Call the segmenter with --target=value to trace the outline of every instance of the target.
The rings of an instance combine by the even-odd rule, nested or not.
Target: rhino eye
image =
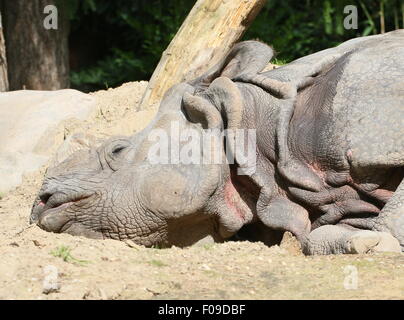
[[[126,139],[118,139],[109,144],[104,148],[103,155],[105,160],[107,164],[111,169],[115,171],[119,169],[123,165],[124,165],[127,160],[128,151],[130,151],[131,142]]]
[[[112,150],[112,154],[114,155],[118,155],[118,154],[127,147],[123,146],[117,146]]]
[[[129,141],[125,139],[120,139],[115,141],[106,148],[106,153],[113,157],[114,157],[118,156],[131,145]]]

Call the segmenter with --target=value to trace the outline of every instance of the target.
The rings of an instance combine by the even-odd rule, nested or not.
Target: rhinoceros
[[[131,241],[144,246],[188,246],[207,238],[220,242],[241,234],[264,239],[288,231],[297,238],[305,254],[367,253],[377,251],[403,251],[404,244],[404,29],[389,33],[353,39],[334,47],[303,57],[283,66],[263,72],[275,52],[269,45],[256,41],[240,42],[216,65],[194,80],[177,84],[167,91],[161,102],[157,115],[145,129],[129,137],[116,137],[90,149],[77,152],[58,165],[47,170],[42,187],[32,209],[30,220],[44,230],[101,239],[108,238]],[[191,144],[193,133],[215,132],[211,144]],[[225,161],[198,161],[181,155],[189,155],[191,150],[197,156],[220,155]],[[168,140],[168,151],[156,146],[158,140]],[[238,144],[253,150],[249,156],[245,156]],[[180,156],[173,150],[180,150]]]

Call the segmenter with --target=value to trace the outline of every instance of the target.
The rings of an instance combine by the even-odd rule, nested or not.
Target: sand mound
[[[137,106],[140,102],[144,91],[147,85],[145,80],[140,82],[134,82],[126,83],[119,87],[114,89],[103,90],[91,93],[89,94],[96,98],[97,106],[97,111],[96,116],[86,121],[79,121],[75,120],[65,123],[65,130],[66,136],[78,132],[84,132],[101,138],[116,135],[129,135],[144,128],[153,117],[158,107],[153,107],[147,110],[136,112]]]

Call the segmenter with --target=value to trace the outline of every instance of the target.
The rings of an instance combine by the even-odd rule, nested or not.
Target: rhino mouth
[[[40,224],[40,222],[44,217],[59,214],[65,210],[73,205],[81,205],[82,202],[90,197],[90,195],[69,195],[59,192],[50,195],[46,195],[41,194],[36,200],[33,206],[31,213],[30,219],[30,223],[36,223]],[[63,225],[54,226],[56,229],[48,231],[61,232],[66,223],[61,224]]]

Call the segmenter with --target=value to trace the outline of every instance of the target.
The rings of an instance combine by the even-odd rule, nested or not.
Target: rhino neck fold
[[[288,143],[289,135],[289,122],[293,115],[295,98],[291,97],[283,98],[276,97],[256,85],[245,83],[237,83],[238,88],[242,94],[243,104],[242,118],[240,128],[247,129],[256,129],[256,151],[257,156],[256,167],[256,172],[247,178],[253,184],[260,195],[257,195],[257,191],[253,191],[255,202],[258,207],[261,200],[268,204],[273,198],[280,197],[288,197],[289,187],[295,187],[316,192],[322,189],[323,185],[321,180],[312,170],[289,151]],[[241,180],[236,177],[235,180]]]

